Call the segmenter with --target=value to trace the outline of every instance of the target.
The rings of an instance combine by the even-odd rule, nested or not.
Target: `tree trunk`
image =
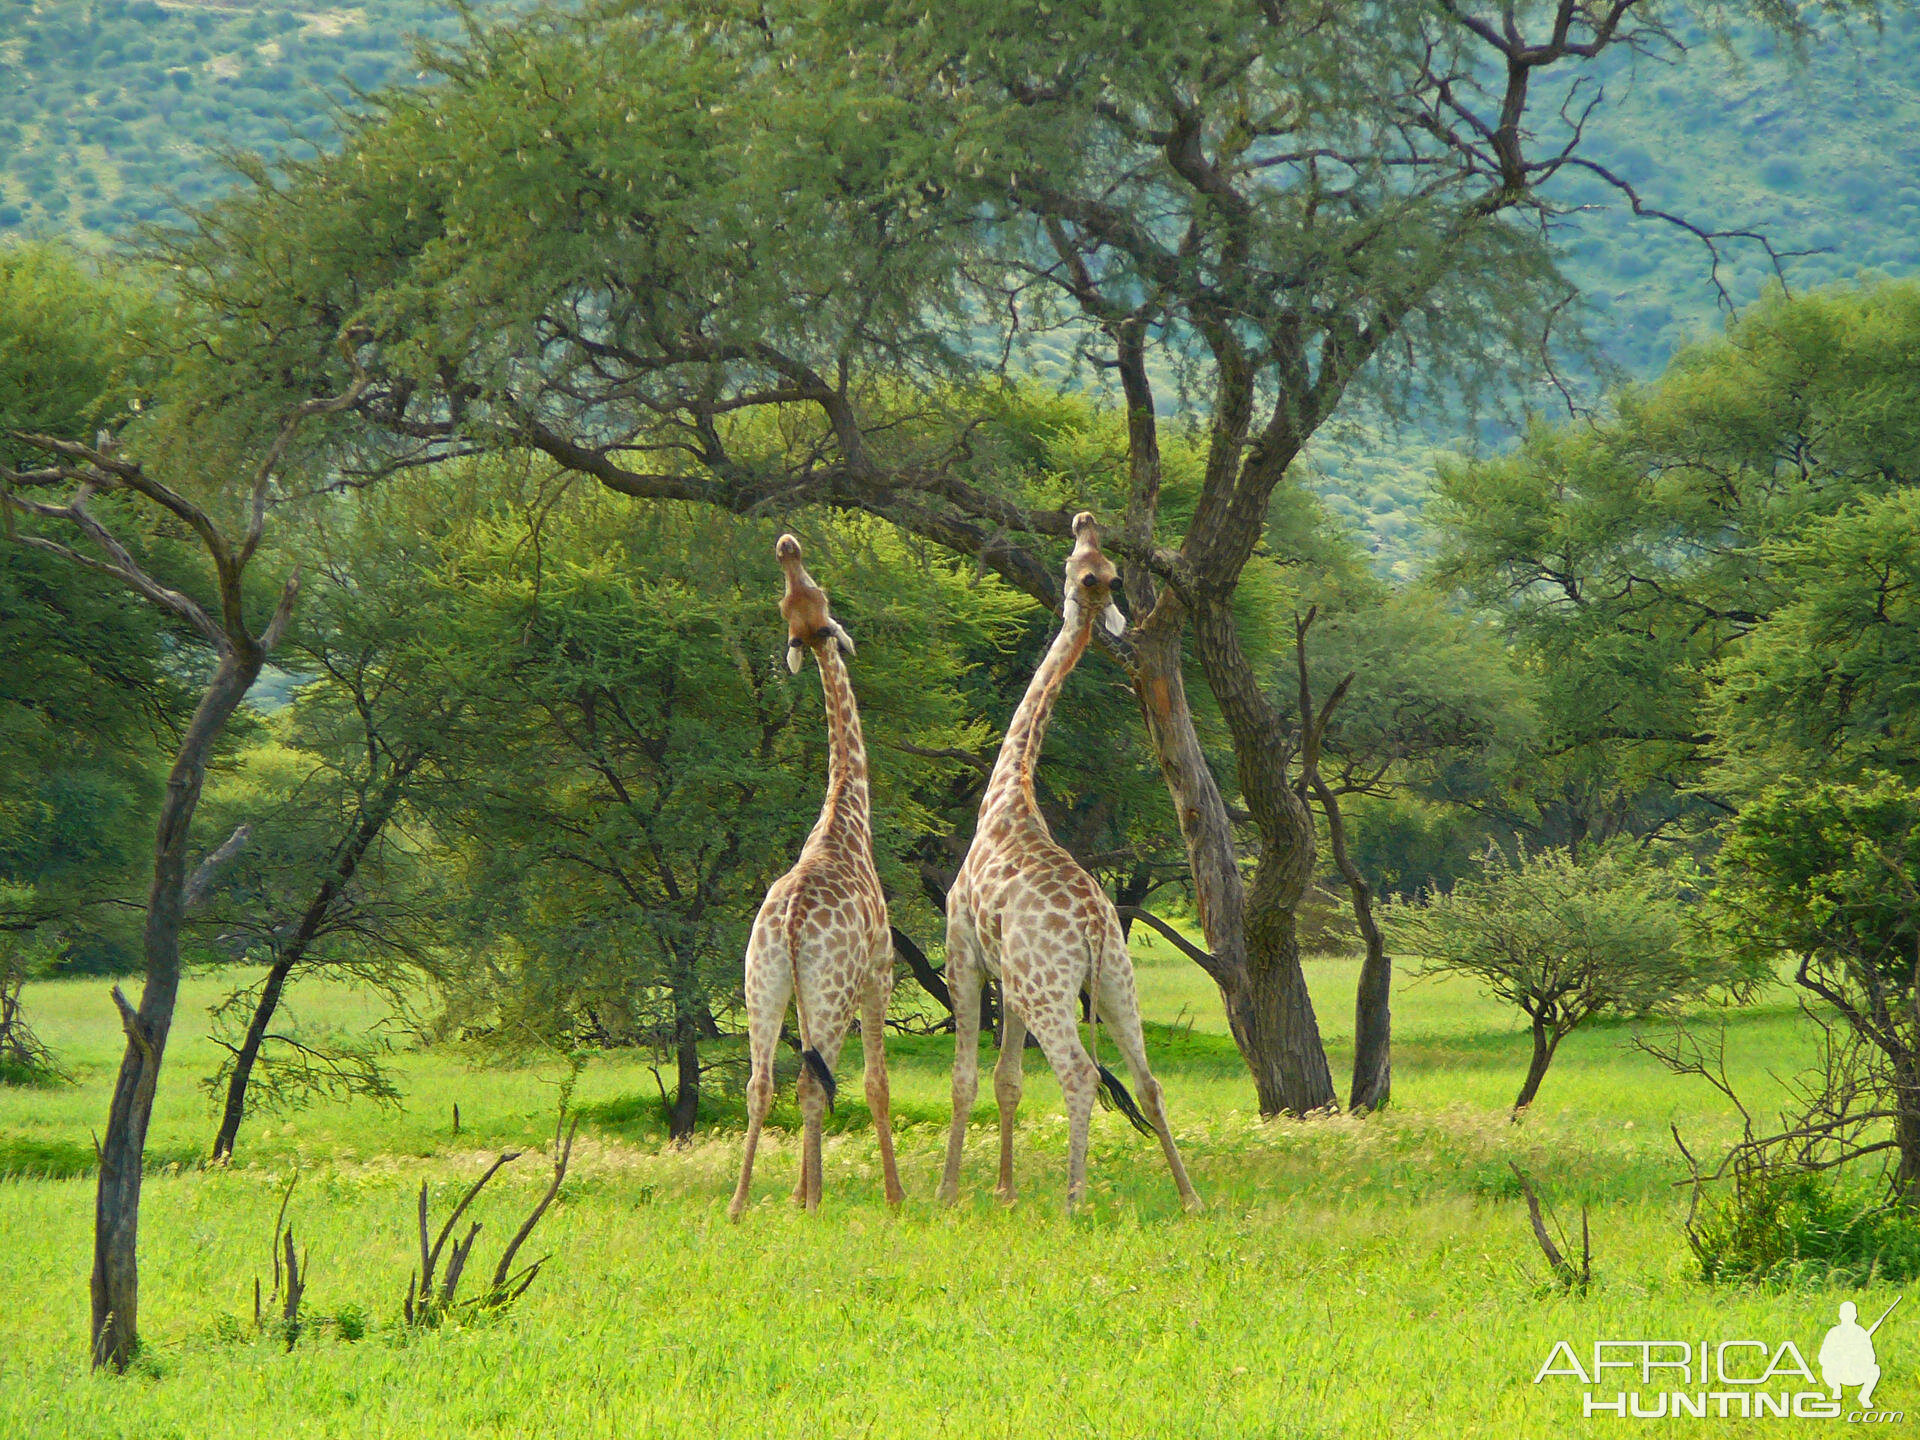
[[[1513,1108],[1513,1119],[1519,1119],[1534,1100],[1561,1036],[1549,1027],[1545,1020],[1536,1016],[1532,1022],[1532,1057],[1527,1074]]]
[[[1282,868],[1264,853],[1249,895],[1247,934],[1252,1024],[1257,1062],[1253,1071],[1262,1114],[1307,1114],[1337,1108],[1338,1101],[1300,960],[1295,909],[1305,886],[1295,887]]]
[[[1920,1057],[1909,1056],[1895,1062],[1893,1103],[1895,1111],[1894,1133],[1899,1158],[1893,1188],[1896,1201],[1909,1210],[1920,1209]],[[1917,990],[1913,1004],[1920,1008],[1920,990]]]
[[[1385,951],[1384,939],[1372,912],[1372,887],[1350,857],[1339,798],[1315,770],[1310,780],[1327,820],[1330,848],[1336,865],[1349,887],[1353,910],[1366,950],[1356,990],[1355,1017],[1355,1047],[1348,1111],[1363,1114],[1386,1106],[1391,1094],[1391,1021],[1390,1008],[1391,962]]]
[[[926,993],[951,1014],[953,1008],[951,996],[942,974],[934,968],[922,948],[909,936],[896,925],[890,928],[895,953],[906,962],[913,977]]]
[[[1354,1113],[1366,1113],[1385,1108],[1391,1097],[1391,1024],[1390,1001],[1392,964],[1371,917],[1370,902],[1364,929],[1374,932],[1366,935],[1366,952],[1356,989],[1356,1037],[1348,1110]]]
[[[1311,881],[1315,852],[1313,815],[1288,777],[1293,741],[1240,648],[1229,595],[1209,598],[1195,616],[1195,647],[1212,691],[1232,732],[1240,787],[1260,838],[1260,849],[1243,921],[1258,1054],[1251,1056],[1262,1112],[1305,1114],[1337,1107],[1337,1099],[1299,957],[1295,912]]]
[[[669,1139],[672,1144],[691,1139],[698,1121],[701,1074],[699,1047],[702,1014],[707,1010],[707,998],[700,984],[697,953],[676,944],[672,951],[674,964],[670,980],[670,994],[673,1007],[673,1033],[676,1063],[676,1087],[669,1111]]]
[[[1127,877],[1116,885],[1115,903],[1121,926],[1123,937],[1130,940],[1134,912],[1144,905],[1153,888],[1153,871],[1151,865],[1143,861],[1137,864]]]
[[[299,957],[289,949],[270,967],[241,1044],[235,1052],[222,1114],[211,1157],[216,1162],[227,1162],[231,1158],[246,1107],[246,1094],[251,1075],[267,1030],[277,1009],[288,976]]]
[[[306,956],[336,900],[356,874],[358,867],[397,807],[408,780],[423,758],[417,755],[397,763],[371,804],[365,806],[336,864],[307,905],[294,932],[270,968],[231,1073],[222,1118],[211,1156],[217,1162],[230,1160],[244,1113],[247,1087],[267,1029],[276,1013],[289,974]]]
[[[691,1016],[681,1016],[676,1019],[677,1086],[670,1112],[669,1141],[678,1142],[690,1139],[694,1132],[698,1117],[701,1075],[698,1048],[698,1029]]]
[[[138,1347],[137,1241],[145,1143],[180,980],[179,933],[183,916],[189,834],[203,784],[207,759],[222,730],[259,673],[265,652],[242,635],[242,649],[226,651],[181,740],[167,781],[157,828],[154,865],[143,936],[145,977],[137,1011],[114,989],[128,1039],[99,1152],[91,1294],[91,1363],[124,1370]]]
[[[1148,732],[1176,809],[1193,880],[1197,914],[1212,960],[1205,967],[1221,991],[1231,1032],[1254,1081],[1260,1114],[1308,1113],[1335,1105],[1336,1099],[1299,959],[1292,909],[1305,885],[1295,886],[1290,901],[1275,884],[1294,878],[1262,858],[1251,908],[1225,803],[1201,750],[1185,694],[1181,657],[1185,610],[1171,591],[1163,591],[1151,617],[1137,635],[1135,684]],[[1311,865],[1311,821],[1305,855]]]

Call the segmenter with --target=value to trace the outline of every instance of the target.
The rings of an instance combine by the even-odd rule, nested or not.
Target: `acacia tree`
[[[124,1369],[138,1346],[137,1240],[144,1146],[179,985],[181,928],[187,911],[229,848],[216,849],[189,874],[193,823],[211,753],[289,622],[299,586],[297,574],[287,576],[265,602],[249,583],[299,432],[314,417],[351,408],[364,386],[354,381],[340,394],[296,403],[257,444],[207,445],[206,451],[235,468],[208,475],[178,452],[157,448],[173,474],[163,481],[138,452],[143,433],[126,446],[104,429],[89,443],[65,436],[16,431],[11,440],[44,456],[42,464],[0,464],[0,499],[13,543],[113,579],[183,626],[211,655],[214,667],[178,740],[160,803],[142,935],[144,983],[137,1007],[113,987],[127,1039],[99,1149],[89,1341],[93,1365]],[[144,525],[168,528],[197,548],[206,570],[171,583],[139,558],[123,535]],[[30,368],[36,348],[58,353],[73,337],[57,333],[32,335],[22,350]],[[28,368],[23,390],[44,372]]]
[[[207,1084],[222,1106],[211,1158],[230,1160],[244,1116],[259,1107],[259,1081],[275,1104],[300,1104],[316,1095],[394,1097],[392,1084],[364,1045],[313,1045],[273,1028],[292,985],[317,968],[378,987],[402,1010],[447,907],[420,840],[396,837],[422,793],[448,788],[450,738],[464,723],[466,702],[420,630],[430,588],[421,542],[444,519],[424,516],[412,496],[395,491],[339,496],[294,547],[310,580],[281,663],[303,679],[291,703],[209,798],[212,814],[251,826],[250,843],[212,891],[194,926],[200,951],[228,964],[237,957],[264,963],[257,980],[229,994],[213,1011],[227,1058]]]
[[[1043,15],[1010,0],[943,8],[892,0],[799,0],[759,7],[598,5],[472,31],[465,46],[427,59],[442,84],[386,95],[337,156],[287,167],[201,221],[176,254],[185,282],[254,320],[283,377],[304,336],[315,363],[350,316],[374,337],[362,413],[413,463],[480,444],[530,447],[622,494],[752,511],[826,503],[864,508],[969,556],[1050,605],[1071,514],[1090,499],[1110,513],[1133,626],[1108,648],[1132,682],[1180,827],[1207,949],[1193,951],[1219,987],[1264,1113],[1319,1110],[1336,1098],[1298,958],[1294,914],[1314,868],[1314,825],[1297,783],[1300,736],[1250,650],[1235,592],[1266,537],[1270,503],[1294,459],[1359,383],[1397,400],[1471,388],[1517,356],[1533,367],[1568,294],[1551,261],[1555,182],[1576,173],[1641,199],[1582,149],[1603,110],[1583,86],[1611,51],[1677,53],[1682,4],[1643,0],[1289,4],[1266,0],[1056,5]],[[1128,422],[1123,475],[1087,494],[998,483],[967,466],[981,392],[944,383],[970,370],[1015,364],[1027,338],[1075,352],[1116,384]],[[1253,868],[1242,872],[1240,829],[1199,742],[1182,667],[1188,635],[1230,736]],[[1166,485],[1159,418],[1176,394],[1194,404],[1207,459],[1191,491]],[[1792,30],[1805,22],[1792,0],[1756,0],[1753,11]],[[1728,234],[1689,225],[1717,257]]]
[[[432,597],[412,617],[441,687],[467,697],[464,722],[441,760],[460,767],[463,783],[421,801],[432,826],[468,867],[473,960],[447,976],[459,1022],[503,1045],[646,1045],[670,1058],[675,1078],[666,1118],[675,1141],[694,1133],[710,1058],[701,1054],[737,1004],[746,933],[766,886],[793,861],[818,813],[826,731],[818,696],[782,665],[773,527],[762,524],[749,545],[727,518],[693,506],[635,508],[565,479],[535,506],[498,505],[442,541]],[[874,780],[875,852],[899,922],[925,915],[910,855],[923,835],[948,829],[947,818],[922,797],[939,797],[988,735],[957,699],[968,657],[1004,642],[1029,602],[969,585],[963,567],[862,516],[847,524],[806,528],[808,550],[859,650],[853,681],[864,709],[893,717]]]
[[[1920,662],[1920,492],[1883,468],[1872,493],[1764,547],[1778,603],[1717,671],[1718,684],[1707,709],[1719,762],[1713,779],[1739,806],[1720,857],[1712,914],[1726,951],[1761,965],[1788,964],[1810,1012],[1830,1033],[1821,1070],[1801,1084],[1777,1134],[1748,1137],[1720,1166],[1721,1171],[1762,1160],[1821,1170],[1891,1153],[1890,1188],[1904,1206],[1920,1208],[1920,792],[1920,719],[1911,700]],[[1862,408],[1899,428],[1910,424],[1876,384],[1858,395]]]
[[[1530,1062],[1512,1110],[1516,1119],[1531,1105],[1560,1042],[1602,1012],[1636,1016],[1667,1010],[1723,986],[1742,993],[1765,978],[1765,969],[1739,963],[1705,964],[1685,952],[1681,898],[1684,889],[1675,876],[1653,869],[1639,853],[1616,846],[1577,860],[1565,849],[1524,853],[1514,862],[1490,848],[1477,874],[1460,879],[1450,891],[1388,908],[1389,924],[1412,951],[1426,957],[1426,972],[1467,976],[1527,1016],[1532,1042]]]
[[[1797,1084],[1778,1131],[1761,1136],[1752,1127],[1716,1169],[1716,1177],[1754,1163],[1820,1171],[1890,1153],[1889,1188],[1901,1205],[1920,1210],[1920,880],[1920,791],[1891,773],[1872,772],[1851,783],[1786,782],[1751,797],[1732,826],[1713,899],[1716,928],[1729,953],[1764,967],[1786,963],[1826,1035],[1821,1067]],[[1662,1057],[1677,1069],[1714,1077],[1677,1047]]]
[[[1521,777],[1533,814],[1512,816],[1544,838],[1576,846],[1622,833],[1647,834],[1689,819],[1722,818],[1734,799],[1713,762],[1718,733],[1747,712],[1715,706],[1716,682],[1761,633],[1777,651],[1782,628],[1771,623],[1821,572],[1796,557],[1791,542],[1850,505],[1920,483],[1920,381],[1911,359],[1920,338],[1920,285],[1887,282],[1769,298],[1742,312],[1721,336],[1682,351],[1658,381],[1624,390],[1597,424],[1534,427],[1512,455],[1443,468],[1432,514],[1439,544],[1437,576],[1496,617],[1538,681],[1540,735]],[[1870,622],[1863,628],[1833,628],[1824,644],[1885,633]],[[1873,589],[1863,584],[1846,594],[1870,614]],[[1793,670],[1780,662],[1766,667],[1770,685],[1781,686]]]

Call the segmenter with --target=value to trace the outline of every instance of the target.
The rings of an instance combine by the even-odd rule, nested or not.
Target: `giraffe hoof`
[[[1184,1200],[1183,1207],[1186,1213],[1197,1215],[1205,1212],[1206,1208],[1205,1204],[1197,1194],[1191,1194]]]
[[[939,1202],[944,1206],[950,1207],[956,1204],[958,1200],[958,1186],[951,1184],[943,1184],[938,1193]]]

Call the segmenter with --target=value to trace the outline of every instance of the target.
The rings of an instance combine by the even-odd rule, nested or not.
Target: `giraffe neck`
[[[1047,728],[1062,685],[1088,647],[1092,618],[1081,613],[1081,607],[1069,605],[1063,623],[1010,722],[982,806],[982,816],[995,809],[1040,818],[1032,782]]]
[[[849,676],[836,644],[830,640],[812,647],[821,674],[829,738],[827,787],[821,812],[811,835],[818,837],[840,828],[867,834],[870,824],[870,805],[867,762],[858,710]]]

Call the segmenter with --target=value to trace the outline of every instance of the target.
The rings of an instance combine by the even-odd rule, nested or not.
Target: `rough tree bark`
[[[124,1369],[137,1348],[138,1269],[137,1240],[145,1143],[158,1079],[172,1021],[180,975],[179,936],[183,915],[189,835],[212,747],[260,671],[267,649],[243,634],[241,643],[229,646],[182,739],[169,774],[157,829],[154,866],[143,933],[145,976],[139,1007],[132,1006],[116,985],[112,993],[128,1037],[99,1151],[95,1212],[95,1248],[90,1285],[92,1304],[92,1364]]]
[[[1309,1113],[1337,1103],[1300,963],[1293,913],[1311,875],[1314,830],[1304,805],[1285,782],[1289,744],[1239,652],[1230,611],[1232,589],[1253,543],[1219,545],[1213,531],[1224,524],[1259,534],[1266,504],[1238,519],[1216,500],[1210,520],[1197,515],[1174,570],[1189,581],[1206,574],[1211,588],[1160,582],[1150,566],[1163,475],[1156,414],[1146,359],[1147,312],[1114,317],[1106,308],[1082,261],[1056,225],[1051,233],[1083,306],[1106,319],[1127,409],[1129,496],[1124,525],[1124,586],[1136,623],[1128,666],[1151,743],[1175,808],[1187,853],[1198,918],[1212,959],[1205,967],[1220,989],[1231,1032],[1250,1070],[1261,1115]],[[1208,681],[1233,729],[1242,788],[1262,841],[1251,895],[1242,877],[1236,840],[1224,798],[1205,760],[1186,695],[1182,667],[1185,633],[1191,621]],[[1208,465],[1209,495],[1217,495],[1221,477],[1238,470],[1238,441],[1250,412],[1251,382],[1236,391],[1237,377],[1225,377]],[[1258,730],[1256,754],[1241,732],[1248,727]]]

